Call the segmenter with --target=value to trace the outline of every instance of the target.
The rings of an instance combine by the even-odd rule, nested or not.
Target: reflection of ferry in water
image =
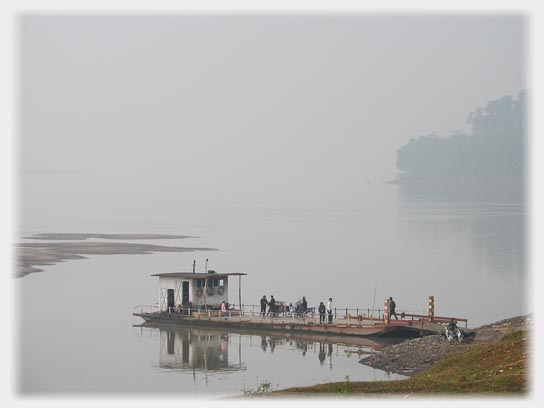
[[[229,339],[228,333],[224,333],[204,330],[192,330],[188,329],[177,331],[173,331],[162,329],[160,331],[160,347],[159,364],[160,368],[187,370],[231,371],[236,371],[246,369],[240,360],[236,363],[229,361],[228,345]]]
[[[140,326],[143,336],[146,328],[150,328],[150,334],[155,330],[159,330],[160,347],[159,356],[159,366],[164,369],[197,372],[221,372],[226,373],[247,370],[241,347],[243,341],[245,347],[261,349],[264,354],[271,354],[285,352],[297,352],[307,358],[316,357],[322,365],[326,362],[331,369],[334,358],[350,358],[353,353],[358,360],[362,356],[382,347],[385,343],[364,338],[332,336],[300,335],[288,333],[280,334],[271,332],[247,333],[237,333],[221,330],[198,328],[174,328],[154,327],[144,323]],[[231,352],[229,356],[229,346]]]
[[[140,305],[140,312],[132,314],[152,324],[173,326],[186,325],[221,328],[257,330],[271,330],[275,332],[292,332],[333,336],[380,337],[384,336],[399,337],[416,337],[425,334],[441,333],[443,324],[454,318],[434,316],[434,296],[429,296],[428,314],[416,314],[397,311],[396,319],[390,319],[390,299],[385,300],[383,310],[335,308],[330,317],[331,321],[320,325],[319,316],[304,316],[298,317],[293,314],[288,315],[277,309],[266,313],[260,313],[260,308],[253,305],[243,305],[241,298],[241,278],[246,273],[218,273],[211,271],[204,273],[195,273],[193,263],[193,272],[162,273],[153,275],[159,277],[159,306],[147,306],[149,311],[145,310],[146,306]],[[229,277],[238,277],[238,308],[230,304],[226,313],[222,313],[220,309],[222,302],[228,303]],[[458,322],[467,322],[467,319],[455,318]]]

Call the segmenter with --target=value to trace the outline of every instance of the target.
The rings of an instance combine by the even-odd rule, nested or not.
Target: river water
[[[366,186],[368,198],[360,202],[317,203],[313,205],[235,204],[176,205],[160,204],[144,213],[112,212],[111,217],[70,219],[52,216],[37,222],[23,217],[19,236],[48,232],[133,233],[179,234],[199,237],[176,240],[136,241],[162,245],[216,248],[220,251],[96,256],[44,267],[45,272],[32,274],[14,282],[18,301],[18,386],[23,394],[96,393],[163,393],[189,395],[235,395],[269,385],[273,389],[343,380],[387,380],[403,378],[359,364],[360,354],[370,351],[373,346],[336,344],[313,339],[280,336],[191,330],[170,331],[137,326],[143,322],[132,315],[137,305],[158,303],[158,281],[149,275],[161,272],[190,271],[194,258],[199,271],[204,269],[205,259],[209,259],[208,267],[219,272],[243,272],[249,274],[242,279],[242,303],[255,305],[263,294],[291,302],[305,295],[312,307],[332,296],[338,308],[380,308],[385,297],[394,296],[398,310],[426,313],[428,295],[435,296],[436,315],[467,317],[472,327],[528,312],[524,219],[526,210],[521,204],[490,202],[419,200],[400,196],[396,186],[375,184]],[[237,283],[231,289],[231,302],[237,303]]]

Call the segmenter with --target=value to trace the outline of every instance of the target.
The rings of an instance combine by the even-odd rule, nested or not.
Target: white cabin
[[[240,277],[246,273],[216,273],[212,270],[207,273],[180,272],[153,274],[159,277],[159,305],[160,311],[167,311],[172,310],[177,307],[188,308],[199,308],[205,305],[213,307],[219,307],[223,301],[228,303],[229,276],[236,276]]]

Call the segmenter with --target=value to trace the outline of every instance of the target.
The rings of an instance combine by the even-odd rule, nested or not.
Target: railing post
[[[389,299],[385,299],[384,306],[384,323],[387,325],[389,325],[390,321],[389,317]]]
[[[428,316],[430,321],[433,322],[434,318],[434,296],[429,296]]]

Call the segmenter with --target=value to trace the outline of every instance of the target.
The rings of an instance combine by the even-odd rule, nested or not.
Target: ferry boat
[[[230,328],[238,330],[286,332],[326,335],[384,337],[415,337],[442,332],[443,324],[454,319],[467,325],[467,320],[462,318],[442,317],[434,316],[434,296],[429,296],[429,314],[398,313],[400,319],[391,319],[389,313],[390,299],[385,299],[382,310],[334,308],[332,323],[319,323],[319,317],[311,314],[299,317],[292,313],[287,313],[283,310],[272,313],[260,313],[260,306],[242,304],[241,293],[241,279],[246,273],[220,273],[210,270],[206,273],[186,272],[162,273],[151,275],[159,278],[159,303],[155,306],[138,305],[139,311],[132,314],[141,318],[150,325],[163,326],[180,326],[178,325]],[[238,277],[238,305],[231,305],[228,301],[229,278]],[[226,314],[221,312],[220,308],[223,301],[228,306]]]

